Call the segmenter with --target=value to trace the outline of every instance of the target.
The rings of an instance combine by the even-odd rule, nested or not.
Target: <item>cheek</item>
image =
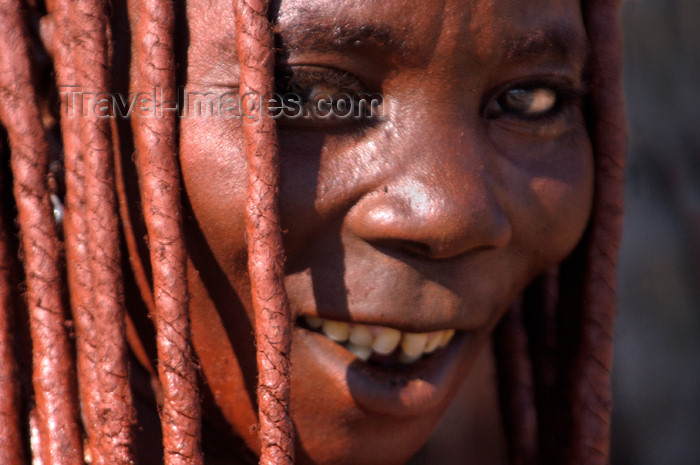
[[[564,259],[577,245],[586,228],[590,216],[593,194],[593,156],[589,138],[584,130],[571,132],[528,166],[526,180],[525,195],[519,197],[519,202],[514,203],[514,214],[521,233],[519,239],[522,250],[526,251],[530,262],[538,265],[539,272]]]
[[[186,195],[197,223],[218,262],[227,265],[233,265],[245,250],[244,231],[245,227],[243,219],[246,194],[246,166],[242,136],[239,129],[225,120],[201,119],[192,118],[183,120],[180,139],[180,161]],[[226,265],[223,269],[232,269]]]

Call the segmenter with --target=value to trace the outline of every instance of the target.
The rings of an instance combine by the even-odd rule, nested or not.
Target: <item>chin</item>
[[[477,332],[462,331],[456,333],[444,346],[409,363],[394,362],[391,356],[378,357],[373,355],[364,359],[348,349],[348,343],[334,341],[321,331],[297,325],[294,333],[292,353],[292,385],[291,411],[297,434],[297,459],[300,464],[357,465],[386,465],[406,463],[427,440],[457,391],[477,355],[484,338]]]
[[[353,426],[347,425],[352,431],[339,431],[327,435],[325,440],[304,439],[303,434],[303,425],[298,428],[299,436],[296,454],[296,463],[303,465],[311,464],[324,465],[401,465],[406,463],[426,441],[435,425],[427,425],[425,419],[418,424],[414,422],[395,422],[385,419],[373,425],[359,424]]]

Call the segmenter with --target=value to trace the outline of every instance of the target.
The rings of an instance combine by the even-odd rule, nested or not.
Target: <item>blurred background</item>
[[[612,453],[614,465],[700,465],[700,0],[628,0],[623,8],[625,36],[625,82],[630,133],[627,170],[625,223],[619,266],[619,312],[616,331],[616,346],[613,384],[614,400]]]
[[[623,238],[619,259],[619,299],[613,382],[612,465],[700,465],[700,0],[626,0],[622,10],[625,39],[625,84],[630,135],[626,172],[625,215]],[[465,436],[465,430],[476,436],[495,425],[475,424],[477,420],[459,414],[460,409],[451,408],[431,439],[410,465],[488,465],[484,463],[465,464],[459,453],[460,447],[479,450],[491,446]],[[465,404],[484,401],[467,382],[455,402]]]

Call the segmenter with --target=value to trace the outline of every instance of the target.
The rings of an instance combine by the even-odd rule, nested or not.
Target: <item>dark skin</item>
[[[428,437],[472,367],[504,312],[533,278],[568,255],[581,238],[589,217],[593,188],[593,156],[582,110],[583,78],[587,47],[578,0],[366,2],[289,0],[276,9],[280,76],[292,76],[294,89],[347,86],[384,95],[384,117],[360,122],[279,120],[282,169],[281,212],[288,258],[286,284],[295,321],[292,354],[292,415],[297,431],[297,463],[342,464],[400,464],[409,459]],[[246,168],[240,119],[194,117],[181,119],[181,166],[190,213],[187,226],[193,339],[205,382],[205,449],[227,463],[247,460],[238,447],[230,447],[230,436],[240,436],[252,451],[259,450],[256,431],[253,317],[246,264],[243,213],[246,185]],[[234,21],[229,1],[196,1],[187,2],[190,45],[187,56],[187,92],[235,92],[238,79]],[[455,329],[456,334],[446,347],[412,364],[367,362],[303,323],[303,316],[423,333]],[[496,388],[485,370],[471,382],[492,393]],[[478,415],[499,415],[495,407]]]

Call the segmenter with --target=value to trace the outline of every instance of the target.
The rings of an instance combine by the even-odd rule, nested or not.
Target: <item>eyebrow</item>
[[[411,44],[403,30],[381,22],[357,24],[352,22],[330,25],[320,17],[315,21],[309,21],[309,17],[313,18],[314,14],[310,12],[309,16],[301,15],[304,21],[293,20],[284,24],[276,24],[275,29],[276,41],[280,51],[291,50],[310,50],[323,52],[355,50],[360,50],[371,47],[391,52],[406,60],[415,61],[420,53],[419,44]],[[521,34],[514,34],[503,39],[495,52],[500,53],[504,60],[519,60],[548,55],[564,59],[580,59],[586,63],[590,52],[588,41],[584,35],[577,33],[574,29],[557,24]]]
[[[361,50],[371,47],[397,54],[402,57],[408,58],[419,53],[417,44],[411,44],[407,34],[402,29],[380,22],[358,24],[353,22],[348,22],[330,25],[321,18],[317,21],[310,22],[307,17],[305,21],[293,21],[275,26],[276,45],[281,50],[310,50],[323,52],[338,51]]]
[[[581,59],[586,62],[590,52],[589,44],[584,35],[576,33],[573,29],[557,26],[549,28],[543,28],[526,34],[509,37],[504,40],[504,59],[511,60],[525,59],[545,55],[552,55],[565,58]]]
[[[291,23],[283,27],[284,35],[280,35],[282,46],[301,49],[317,49],[322,48],[339,49],[360,46],[367,43],[378,44],[390,43],[392,34],[391,30],[387,25],[379,24],[369,24],[359,25],[347,23],[330,27],[322,24],[310,24]],[[277,33],[281,32],[278,27]]]

